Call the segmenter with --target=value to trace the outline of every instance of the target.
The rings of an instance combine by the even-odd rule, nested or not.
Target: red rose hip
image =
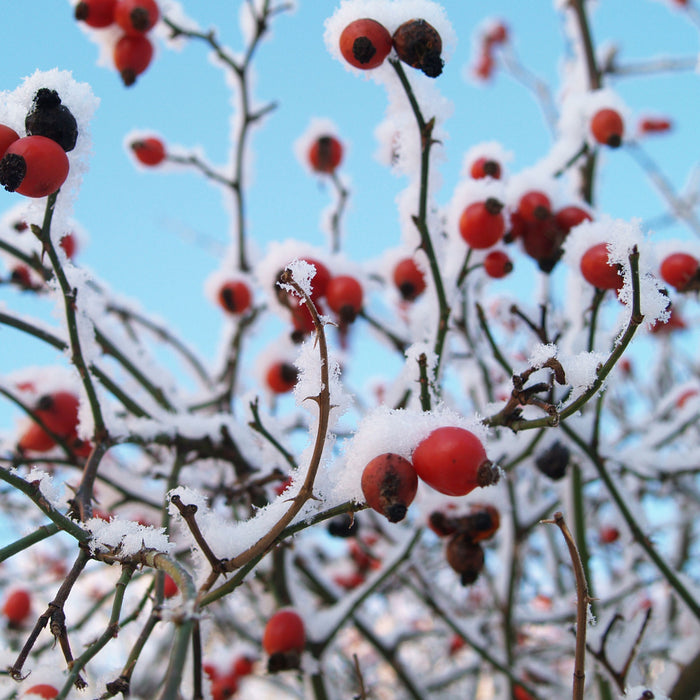
[[[608,289],[619,290],[623,284],[623,278],[620,272],[620,266],[616,264],[611,264],[608,260],[609,253],[607,243],[603,242],[596,245],[588,249],[581,258],[580,265],[581,272],[584,278],[591,284],[600,289]]]
[[[164,161],[166,157],[166,151],[165,146],[161,139],[154,137],[148,137],[131,142],[130,147],[138,161],[147,166],[154,166],[158,165]]]
[[[610,109],[602,109],[595,113],[591,120],[590,126],[592,135],[597,142],[615,149],[621,145],[624,132],[624,123],[621,116],[616,110]]]
[[[69,172],[69,162],[64,149],[55,141],[42,135],[33,135],[18,139],[10,144],[0,162],[0,183],[10,192],[15,191],[27,197],[36,198],[44,197],[57,191],[65,181]]]
[[[488,459],[484,448],[478,437],[468,430],[458,427],[445,426],[434,430],[417,446],[412,455],[413,466],[420,479],[439,492],[451,496],[464,496],[477,487],[481,487],[496,483],[499,477],[499,472]]]
[[[323,135],[316,139],[312,144],[308,155],[311,166],[314,171],[319,173],[330,174],[335,171],[342,161],[343,151],[342,145],[338,139],[329,135]]]
[[[356,68],[367,70],[375,68],[382,64],[392,48],[392,39],[387,29],[377,21],[369,18],[354,20],[342,31],[339,41],[340,51],[346,61]]]

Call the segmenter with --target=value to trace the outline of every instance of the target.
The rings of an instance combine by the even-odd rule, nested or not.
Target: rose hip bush
[[[348,70],[369,92],[386,91],[386,117],[376,130],[381,162],[406,184],[395,203],[399,233],[344,231],[352,197],[343,134],[328,117],[309,114],[309,126],[293,146],[304,169],[333,195],[322,219],[328,246],[284,236],[264,247],[253,245],[246,213],[251,129],[274,115],[273,101],[258,107],[252,98],[251,71],[272,26],[282,33],[292,2],[241,1],[241,45],[232,50],[196,24],[196,3],[91,0],[66,6],[132,94],[158,75],[158,53],[203,43],[234,90],[233,151],[227,168],[168,140],[168,120],[125,138],[128,156],[144,171],[193,172],[227,195],[232,239],[203,284],[207,300],[221,315],[221,348],[215,361],[206,361],[159,318],[118,295],[74,257],[82,237],[71,211],[91,152],[90,125],[100,87],[76,82],[67,66],[35,73],[7,90],[0,106],[0,182],[17,200],[0,221],[5,286],[36,298],[36,316],[2,305],[0,322],[57,352],[57,364],[5,373],[0,393],[21,417],[2,436],[2,510],[11,539],[1,546],[3,697],[264,698],[695,698],[700,672],[698,428],[700,388],[696,358],[700,244],[694,192],[678,193],[643,148],[644,140],[673,133],[672,115],[634,118],[645,105],[625,104],[615,82],[636,70],[595,44],[590,2],[556,3],[566,47],[556,101],[513,51],[517,29],[494,17],[476,28],[451,25],[448,8],[429,0],[345,0],[329,12],[323,39],[338,72]],[[488,82],[500,71],[533,88],[551,124],[552,142],[537,161],[517,170],[499,139],[467,144],[459,179],[441,182],[440,169],[450,148],[447,100],[440,90],[458,36],[473,36],[472,80]],[[626,155],[650,180],[686,237],[674,240],[596,200],[607,166]],[[360,392],[347,377],[373,374],[381,352],[393,355],[397,369]],[[385,251],[374,260],[353,255],[346,238],[379,235]],[[642,63],[643,74],[695,67],[682,59]],[[668,3],[668,10],[698,24],[693,3]],[[163,348],[183,362],[182,376],[164,372]],[[168,280],[154,260],[154,283]]]

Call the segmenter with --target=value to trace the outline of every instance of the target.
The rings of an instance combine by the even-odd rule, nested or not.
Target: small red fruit
[[[503,44],[509,39],[508,27],[502,22],[498,22],[485,34],[485,41],[490,45]]]
[[[115,46],[113,55],[114,63],[120,75],[125,86],[131,86],[136,82],[136,78],[144,72],[149,66],[153,56],[153,46],[147,37],[142,35],[125,35],[118,40]]]
[[[638,128],[640,134],[661,133],[668,132],[672,126],[670,119],[655,118],[643,118],[639,121]]]
[[[250,675],[253,671],[256,659],[250,656],[243,655],[245,656],[240,656],[235,659],[232,668],[232,674],[239,677]]]
[[[154,166],[158,165],[164,161],[166,157],[166,151],[165,146],[162,140],[156,137],[147,137],[130,143],[130,147],[138,161],[147,166]]]
[[[451,657],[467,645],[464,638],[457,634],[454,634],[451,639],[448,652]]]
[[[314,258],[302,258],[303,261],[314,266],[316,270],[315,274],[311,279],[311,292],[310,297],[315,303],[321,298],[325,296],[331,277],[330,271],[326,265]]]
[[[408,507],[413,501],[417,492],[418,478],[411,462],[397,454],[391,453],[384,453],[372,459],[365,467],[362,474],[361,483],[362,491],[368,506],[388,519],[392,523],[399,522],[405,517]]]
[[[82,0],[76,5],[74,15],[77,21],[83,21],[89,26],[95,28],[104,28],[113,24],[116,4],[118,0]]]
[[[397,28],[392,37],[393,45],[397,55],[402,62],[420,70],[429,77],[434,78],[442,73],[444,62],[441,57],[442,47],[442,38],[435,28],[423,19],[412,19],[402,24]]]
[[[159,11],[157,3],[153,0],[118,0],[114,12],[114,19],[119,26],[129,35],[140,35],[150,30],[157,23],[159,16]]]
[[[341,163],[343,155],[343,149],[342,145],[338,139],[332,136],[325,135],[318,137],[312,144],[308,156],[312,169],[317,172],[329,174],[334,172]]]
[[[554,215],[554,221],[557,227],[565,236],[576,226],[585,221],[591,221],[592,217],[588,212],[580,207],[574,205],[570,205],[558,210]]]
[[[453,570],[459,574],[461,583],[465,586],[474,582],[478,577],[484,566],[484,552],[481,545],[473,541],[469,534],[465,532],[459,532],[451,538],[446,547],[445,552],[447,562]]]
[[[488,177],[496,179],[500,179],[501,171],[501,166],[497,161],[484,157],[480,157],[471,165],[470,172],[472,178],[477,179],[482,179]]]
[[[263,634],[262,647],[269,656],[293,654],[298,658],[303,651],[306,640],[306,636],[304,622],[298,613],[292,609],[283,609],[276,612],[268,621]]]
[[[28,591],[21,589],[16,589],[8,594],[3,604],[2,611],[5,616],[11,625],[19,625],[29,616],[31,609],[31,597]]]
[[[483,263],[485,272],[489,277],[499,279],[508,275],[513,270],[513,265],[509,256],[504,251],[496,250],[489,253],[484,259]]]
[[[212,700],[229,700],[235,694],[238,689],[238,678],[233,674],[228,674],[223,676],[219,676],[212,680],[211,689]]]
[[[581,272],[584,278],[591,284],[600,289],[608,289],[619,290],[623,284],[623,278],[620,272],[620,266],[616,264],[611,264],[608,260],[609,251],[607,243],[603,242],[596,245],[587,250],[582,257],[580,263]]]
[[[414,450],[412,458],[415,471],[422,480],[436,490],[449,496],[464,496],[478,486],[485,486],[498,482],[499,473],[488,459],[484,448],[478,437],[468,430],[458,427],[445,426],[432,431]]]
[[[367,70],[375,68],[382,64],[392,48],[392,38],[387,29],[378,22],[372,19],[366,18],[353,21],[342,31],[339,41],[340,51],[346,61],[356,68]]]
[[[220,288],[218,294],[218,303],[227,312],[233,314],[243,314],[251,307],[252,295],[250,289],[246,283],[240,280],[231,280],[224,283]]]
[[[287,393],[293,389],[298,378],[298,369],[293,365],[286,362],[276,362],[267,370],[266,377],[266,381],[268,386],[274,393],[279,394]]]
[[[533,700],[533,696],[520,685],[515,685],[513,689],[513,700]]]
[[[38,418],[43,421],[47,428],[61,438],[73,441],[77,440],[77,434],[79,399],[73,394],[64,390],[41,396],[34,411]],[[53,438],[37,422],[32,422],[18,441],[18,449],[23,451],[28,450],[39,452],[49,451],[56,444]]]
[[[621,145],[624,132],[624,123],[621,116],[616,110],[610,109],[602,109],[595,113],[591,120],[590,126],[592,135],[597,142],[601,144],[607,145],[612,148],[616,148]]]
[[[164,597],[167,599],[174,597],[178,592],[178,587],[175,581],[170,575],[166,573],[164,579]]]
[[[551,216],[551,203],[549,198],[544,192],[532,190],[526,193],[520,198],[517,209],[518,213],[526,223],[534,223],[543,221]]]
[[[489,198],[484,201],[475,202],[467,206],[460,215],[459,228],[461,236],[470,247],[477,249],[483,249],[491,247],[501,239],[505,231],[505,222],[502,212],[503,206],[501,202],[494,198]]]
[[[477,62],[474,67],[474,75],[482,80],[486,80],[490,79],[493,73],[494,65],[494,60],[488,48],[484,47],[479,55]]]
[[[398,262],[393,271],[393,280],[403,299],[407,301],[413,301],[425,290],[426,285],[424,273],[418,266],[413,258],[404,258]]]
[[[46,700],[50,700],[57,697],[59,691],[54,686],[47,684],[37,684],[27,689],[23,694],[25,696],[33,695],[38,696]]]
[[[353,321],[362,308],[363,302],[363,289],[361,284],[354,277],[346,275],[340,275],[331,279],[328,284],[326,291],[326,296],[328,304],[332,311],[338,314],[343,323],[349,323]]]
[[[20,138],[15,130],[3,124],[0,124],[0,159],[4,154],[9,146]]]
[[[678,252],[667,256],[662,262],[660,268],[660,273],[663,280],[681,292],[700,289],[700,273],[699,269],[700,263],[695,257],[686,253]]]
[[[599,539],[601,543],[606,544],[611,544],[615,542],[619,539],[620,535],[619,531],[616,527],[612,526],[604,526],[599,532]]]
[[[60,247],[62,248],[66,255],[69,260],[72,259],[76,252],[77,248],[76,238],[73,233],[68,233],[61,238],[59,242]]]
[[[0,183],[10,192],[15,191],[22,195],[34,198],[44,197],[58,190],[65,181],[69,172],[69,161],[63,148],[53,140],[44,136],[34,135],[21,138],[10,144],[0,162]]]

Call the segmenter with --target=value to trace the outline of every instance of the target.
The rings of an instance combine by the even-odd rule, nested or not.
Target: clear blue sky
[[[225,244],[229,219],[219,191],[194,173],[138,172],[122,147],[123,136],[131,129],[152,129],[180,146],[201,147],[215,165],[225,162],[228,150],[230,97],[220,72],[209,63],[205,46],[193,43],[178,54],[161,46],[152,65],[133,88],[124,89],[115,71],[96,65],[97,49],[77,26],[67,1],[3,2],[4,41],[0,45],[0,90],[11,90],[36,69],[70,69],[77,81],[88,82],[101,101],[92,126],[94,153],[74,214],[90,235],[90,244],[78,253],[77,261],[90,267],[117,292],[141,300],[144,307],[164,319],[207,357],[212,357],[218,344],[220,313],[204,299],[203,281],[218,263],[214,246],[201,244],[202,238]],[[323,41],[323,23],[337,5],[327,0],[299,0],[297,12],[275,19],[272,37],[259,48],[255,94],[260,101],[276,100],[280,105],[254,137],[254,175],[249,192],[250,233],[263,249],[266,241],[294,237],[324,246],[318,219],[331,194],[300,167],[291,147],[313,117],[331,118],[350,145],[342,170],[351,178],[352,200],[346,222],[348,254],[361,261],[400,241],[393,198],[407,184],[374,161],[374,128],[383,115],[386,101],[383,89],[348,72],[327,54]],[[518,54],[525,65],[556,89],[563,42],[559,21],[551,1],[490,0],[486,3],[451,0],[443,2],[460,41],[438,84],[455,106],[448,128],[442,202],[447,202],[456,183],[464,152],[479,141],[498,140],[515,155],[511,172],[526,167],[545,154],[550,138],[538,106],[527,89],[501,73],[486,87],[464,80],[464,71],[472,58],[474,29],[485,17],[502,17],[510,27]],[[680,190],[698,157],[697,116],[700,105],[697,74],[685,72],[613,83],[635,114],[668,114],[676,125],[672,134],[647,140],[647,149],[664,167],[674,187]],[[592,21],[596,42],[616,41],[622,62],[657,56],[691,56],[698,53],[698,29],[666,0],[616,0],[600,3]],[[606,159],[598,204],[613,217],[650,219],[664,212],[664,205],[645,177],[621,151]],[[238,5],[230,2],[184,2],[203,28],[218,27],[222,41],[239,50]],[[29,362],[49,363],[56,357],[45,353],[34,356],[35,340],[27,344],[15,331],[0,329],[3,374]],[[0,286],[1,303],[30,312],[38,308],[31,298]],[[1,192],[0,212],[15,204],[18,195]],[[691,235],[679,227],[668,234],[680,237]]]

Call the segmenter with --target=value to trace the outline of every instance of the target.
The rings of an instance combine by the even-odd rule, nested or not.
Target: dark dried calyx
[[[570,450],[560,442],[556,441],[536,458],[535,463],[538,470],[543,474],[553,480],[558,480],[564,477],[570,460]]]
[[[48,88],[40,88],[34,96],[32,107],[25,119],[25,126],[27,135],[40,135],[51,139],[58,143],[66,152],[71,151],[76,145],[78,134],[77,122],[70,110],[61,103],[61,99],[56,91]]]
[[[21,184],[26,174],[26,163],[24,157],[13,153],[6,153],[0,161],[0,182],[7,191],[14,192]]]

